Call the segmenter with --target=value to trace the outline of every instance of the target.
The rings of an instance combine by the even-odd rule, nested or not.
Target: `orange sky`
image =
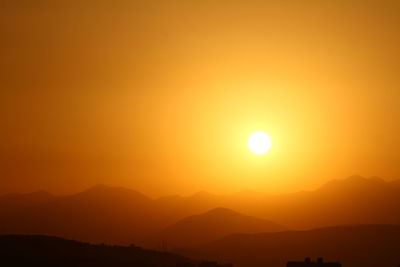
[[[1,52],[0,71],[0,193],[44,189],[59,193],[72,193],[98,183],[130,187],[154,196],[174,193],[187,194],[200,190],[222,193],[248,189],[272,193],[281,193],[314,188],[333,178],[342,178],[355,174],[380,176],[389,180],[400,177],[400,83],[398,74],[400,58],[400,1],[268,1],[246,0],[216,1],[66,1],[41,0],[34,3],[5,1],[0,9]],[[261,156],[252,155],[247,148],[247,137],[255,130],[267,131],[272,140],[272,147],[268,154]]]

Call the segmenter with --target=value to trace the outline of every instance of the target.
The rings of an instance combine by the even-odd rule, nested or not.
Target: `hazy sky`
[[[98,183],[129,187],[154,196],[173,193],[188,194],[200,190],[222,193],[250,189],[264,192],[279,193],[314,188],[332,178],[342,178],[355,174],[393,179],[400,178],[400,1],[314,1],[310,0],[260,1],[253,0],[131,1],[3,0],[0,4],[0,193],[44,189],[59,193],[72,193]],[[252,155],[247,148],[247,138],[255,130],[267,131],[272,140],[272,149],[264,156]]]

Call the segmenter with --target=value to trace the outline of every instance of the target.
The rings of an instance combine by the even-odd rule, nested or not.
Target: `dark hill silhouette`
[[[229,209],[223,208],[217,208],[203,214],[190,216],[181,220],[175,224],[167,228],[160,234],[160,238],[165,241],[171,246],[180,247],[204,243],[221,238],[224,236],[235,233],[251,233],[272,232],[281,231],[285,229],[284,227],[275,223],[261,219],[241,214]]]
[[[126,247],[118,246],[96,245],[47,236],[0,236],[0,265],[9,267],[16,266],[35,266],[45,267],[49,266],[70,267],[86,267],[90,266],[113,267],[145,267],[180,266],[197,267],[199,262],[193,261],[181,256],[175,254],[142,249],[143,248],[132,246]]]
[[[275,233],[249,234],[234,234],[213,242],[204,245],[193,247],[187,250],[181,250],[185,255],[197,258],[205,257],[211,259],[231,262],[238,267],[280,267],[285,266],[286,261],[295,260],[302,260],[306,257],[312,257],[312,258],[323,257],[327,261],[340,261],[344,266],[361,267],[389,267],[396,266],[400,261],[400,248],[399,244],[400,236],[400,226],[378,225],[365,225],[363,226],[353,226],[331,227],[318,229],[307,231],[291,231]]]

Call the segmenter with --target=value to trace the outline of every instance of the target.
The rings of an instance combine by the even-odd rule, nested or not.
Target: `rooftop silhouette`
[[[287,267],[308,267],[312,266],[317,267],[339,267],[343,266],[339,263],[337,262],[325,262],[324,263],[323,258],[317,258],[317,261],[312,261],[311,258],[305,258],[305,260],[303,261],[291,261],[287,263]]]

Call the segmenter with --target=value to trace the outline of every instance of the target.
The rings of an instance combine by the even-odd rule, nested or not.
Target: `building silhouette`
[[[317,258],[317,261],[311,261],[311,259],[309,258],[307,258],[303,261],[292,261],[288,262],[286,266],[289,267],[342,267],[342,265],[340,263],[336,262],[325,262],[324,263],[323,258]]]
[[[177,263],[176,265],[170,266],[168,267],[233,267],[233,265],[231,264],[218,264],[217,262],[211,261],[204,261],[199,263],[191,262],[193,263],[187,262]]]

